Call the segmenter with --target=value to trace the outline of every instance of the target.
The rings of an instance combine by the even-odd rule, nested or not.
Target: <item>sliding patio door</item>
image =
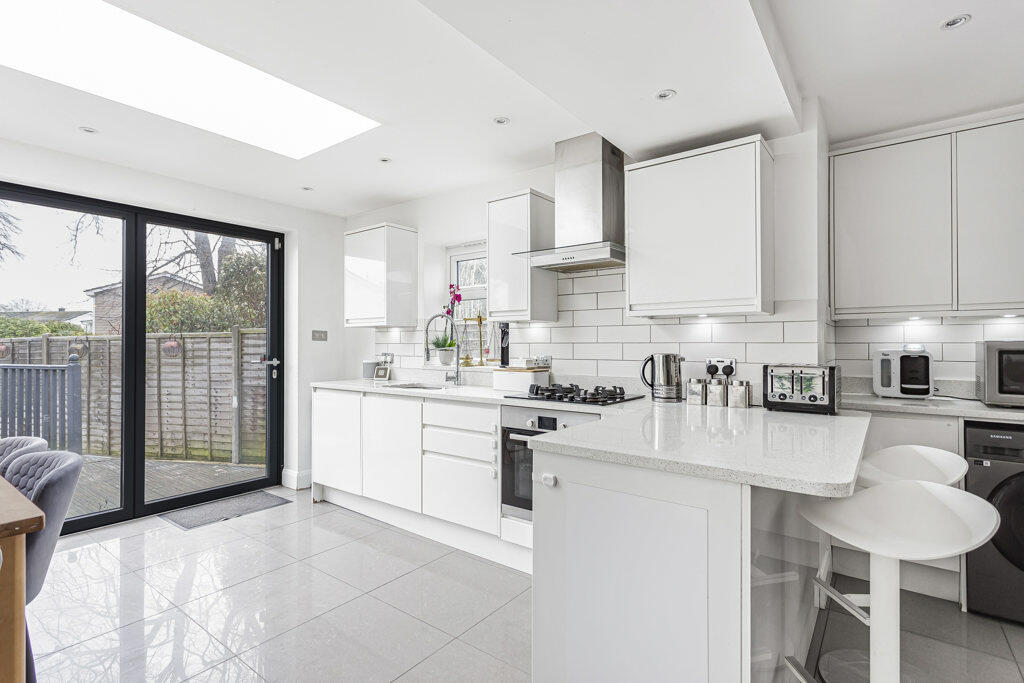
[[[63,531],[86,529],[280,483],[282,457],[283,337],[283,236],[276,233],[0,182],[0,436],[33,436],[45,439],[50,450],[69,450],[83,454],[84,466]]]
[[[265,485],[273,478],[267,446],[272,435],[268,418],[273,389],[281,383],[280,351],[273,337],[275,306],[271,296],[275,237],[190,223],[146,217],[146,251],[144,487],[144,504],[164,507],[183,497],[193,500],[205,493],[210,497],[258,482]]]

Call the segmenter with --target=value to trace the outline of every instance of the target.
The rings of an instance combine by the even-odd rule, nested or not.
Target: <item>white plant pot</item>
[[[451,366],[455,360],[456,354],[456,347],[446,347],[437,349],[438,358],[441,365]]]

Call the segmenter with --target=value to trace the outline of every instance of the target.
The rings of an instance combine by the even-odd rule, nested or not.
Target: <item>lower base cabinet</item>
[[[421,485],[422,481],[422,438],[421,434],[422,398],[367,394],[362,397],[361,411],[363,496],[418,512],[422,511]]]
[[[425,452],[423,456],[423,513],[429,515],[491,534],[498,534],[498,482],[496,466],[488,463],[457,457]]]
[[[311,464],[316,483],[362,496],[361,413],[361,394],[353,392],[315,389],[313,393],[312,409]]]

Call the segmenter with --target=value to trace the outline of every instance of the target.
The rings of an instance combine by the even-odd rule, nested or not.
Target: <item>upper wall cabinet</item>
[[[756,136],[627,166],[626,170],[626,256],[628,315],[649,317],[664,316],[773,312],[774,253],[773,238],[773,159],[761,136]]]
[[[1024,252],[1024,120],[959,132],[956,137],[957,171],[957,234],[958,294],[959,310],[1024,308],[1024,277],[1020,276],[1021,256]]]
[[[833,156],[832,231],[833,257],[833,309],[836,315],[888,312],[947,310],[953,309],[953,220],[951,203],[952,179],[952,139],[950,134],[936,137]]]
[[[1019,269],[1019,256],[1024,246],[1024,120],[979,127],[856,151],[836,153],[832,158],[831,237],[833,318],[887,317],[916,312],[969,315],[1024,310],[1024,278],[1012,277]]]
[[[488,318],[494,321],[557,321],[557,276],[555,272],[531,267],[525,252],[554,247],[554,199],[533,189],[528,189],[492,200],[488,204]]]
[[[344,318],[346,327],[413,327],[417,324],[418,238],[416,229],[385,223],[347,232],[344,241]]]

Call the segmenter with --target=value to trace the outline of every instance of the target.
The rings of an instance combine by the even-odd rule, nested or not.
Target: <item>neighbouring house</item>
[[[55,310],[33,311],[13,311],[1,313],[4,317],[37,322],[65,322],[82,327],[86,332],[91,333],[94,328],[93,311],[69,310],[62,307]]]
[[[116,282],[86,290],[86,294],[93,299],[94,328],[93,333],[101,335],[116,335],[121,333],[123,305],[123,282]],[[161,273],[149,276],[147,280],[147,295],[163,291],[174,290],[199,293],[203,291],[201,284],[173,274]]]

